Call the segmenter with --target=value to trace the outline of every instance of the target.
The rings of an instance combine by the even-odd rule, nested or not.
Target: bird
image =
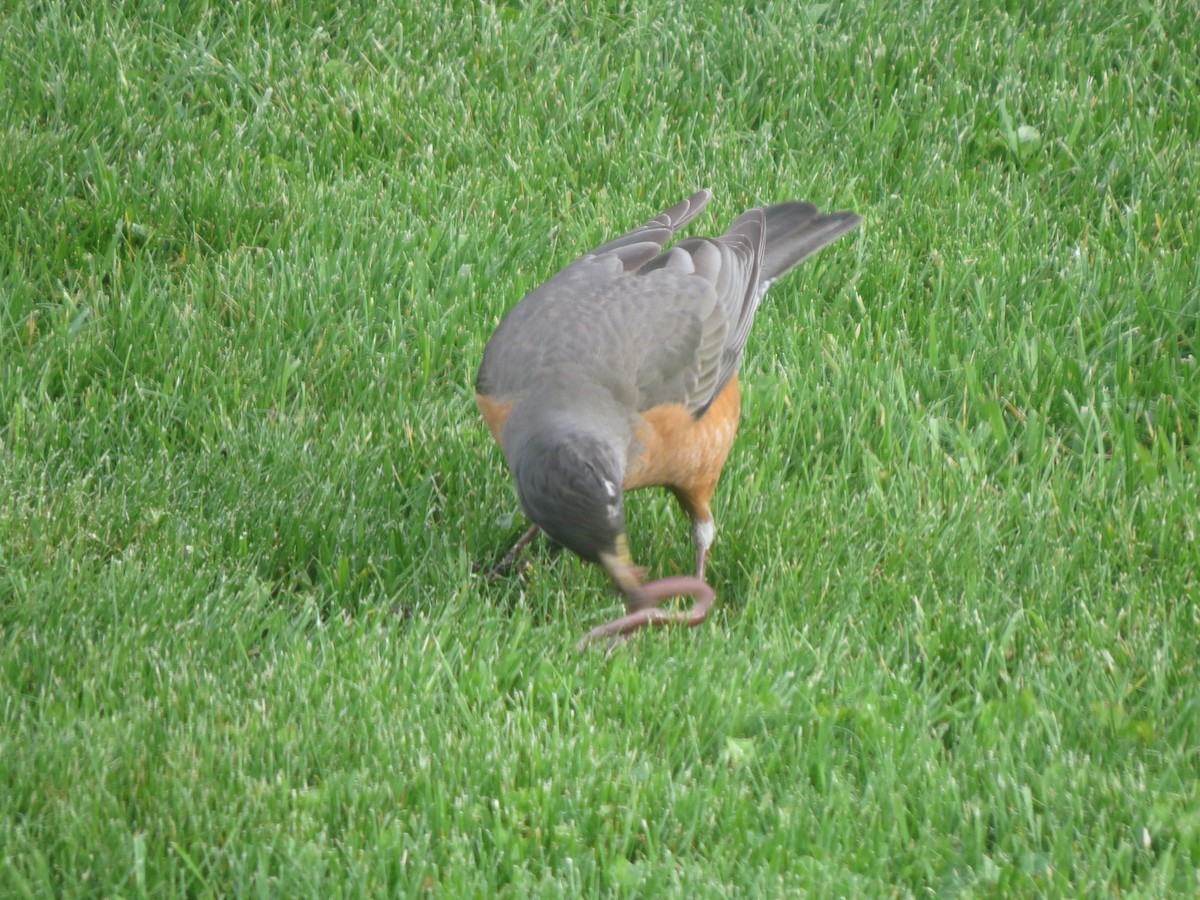
[[[792,201],[748,209],[718,238],[689,237],[667,245],[711,200],[711,191],[702,189],[636,228],[584,254],[530,292],[504,315],[485,347],[474,385],[476,403],[513,476],[520,505],[533,524],[501,564],[509,563],[540,531],[584,560],[601,565],[624,598],[627,614],[590,630],[578,646],[605,638],[615,643],[647,625],[699,625],[705,620],[716,593],[703,578],[716,530],[711,502],[740,422],[739,370],[754,317],[767,288],[810,256],[859,225],[862,217],[850,211],[823,213],[812,203]],[[690,520],[696,574],[646,581],[646,571],[631,560],[625,527],[624,493],[653,486],[668,488]],[[665,598],[688,595],[696,601],[689,611],[659,609]]]

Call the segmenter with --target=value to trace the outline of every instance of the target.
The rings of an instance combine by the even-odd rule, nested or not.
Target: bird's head
[[[586,560],[607,565],[606,558],[625,557],[623,500],[622,496],[623,460],[611,443],[584,431],[540,429],[510,454],[510,460],[521,505],[529,518],[551,538]]]

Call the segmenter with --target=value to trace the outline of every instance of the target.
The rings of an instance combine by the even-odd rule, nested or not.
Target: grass
[[[1189,2],[754,4],[637,0],[603,4],[380,3],[358,14],[334,4],[20,4],[0,20],[0,893],[7,895],[496,895],[1193,896],[1200,887],[1199,333],[1200,37]],[[521,576],[489,585],[471,567],[497,558],[524,526],[507,474],[470,401],[481,348],[504,309],[574,256],[702,187],[717,194],[696,229],[716,232],[748,205],[793,197],[862,213],[866,224],[771,291],[744,365],[745,421],[717,498],[716,613],[702,629],[646,634],[611,655],[570,652],[576,638],[617,608],[599,571],[540,547]],[[688,567],[687,526],[666,495],[631,500],[633,554],[659,575]]]

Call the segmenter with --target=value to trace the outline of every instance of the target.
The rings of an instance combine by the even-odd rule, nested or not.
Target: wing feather
[[[813,204],[792,202],[746,211],[719,238],[688,238],[663,251],[676,232],[694,218],[711,199],[710,191],[701,190],[640,226],[582,256],[531,293],[506,316],[487,347],[476,385],[483,393],[517,391],[568,371],[627,398],[643,410],[662,403],[680,403],[699,419],[738,371],[757,307],[770,284],[836,238],[857,226],[862,220],[850,211],[822,215]]]

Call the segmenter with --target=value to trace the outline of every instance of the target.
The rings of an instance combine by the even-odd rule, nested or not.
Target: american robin
[[[747,211],[720,238],[687,238],[664,252],[664,245],[709,202],[712,193],[703,189],[643,225],[577,259],[525,297],[507,313],[486,346],[476,382],[476,400],[489,429],[502,448],[515,482],[521,506],[534,524],[514,552],[541,530],[584,559],[602,565],[624,596],[629,614],[592,630],[583,640],[624,635],[648,624],[703,623],[715,594],[703,577],[715,530],[710,502],[740,422],[738,371],[754,314],[770,284],[862,221],[854,212],[821,213],[810,203],[788,202]],[[623,492],[651,485],[669,488],[691,520],[696,573],[647,583],[629,556],[625,531]],[[668,612],[656,606],[670,596],[692,596],[696,603],[688,612]]]

